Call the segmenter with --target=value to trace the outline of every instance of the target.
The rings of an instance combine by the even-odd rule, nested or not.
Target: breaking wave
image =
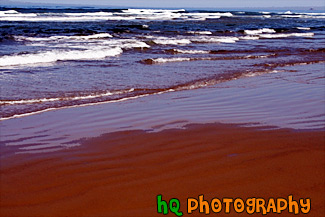
[[[101,59],[107,57],[117,56],[123,52],[122,49],[117,47],[118,48],[101,48],[86,50],[73,50],[63,51],[57,50],[41,52],[37,53],[27,54],[9,55],[0,57],[0,67],[21,65],[32,64],[49,63],[51,62],[71,60],[88,60]]]

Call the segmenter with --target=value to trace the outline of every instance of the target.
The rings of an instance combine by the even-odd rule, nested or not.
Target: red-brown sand
[[[294,199],[311,198],[311,211],[307,216],[325,216],[325,157],[324,147],[325,141],[324,132],[301,132],[284,129],[277,130],[271,129],[251,128],[221,124],[190,125],[185,129],[175,129],[152,133],[141,131],[129,131],[106,134],[100,137],[87,140],[79,147],[53,153],[34,155],[7,155],[1,157],[1,185],[0,212],[1,216],[15,217],[24,216],[35,217],[42,216],[109,216],[113,217],[124,216],[164,216],[157,213],[156,196],[161,193],[164,199],[179,198],[181,202],[181,210],[185,216],[205,216],[197,211],[190,215],[186,213],[186,198],[204,194],[206,199],[229,197],[235,198],[262,197],[266,199],[273,197],[286,197],[292,194]],[[222,212],[217,214],[211,213],[210,216],[249,216],[245,213],[237,214],[233,211],[227,215]],[[280,215],[276,214],[269,214],[266,216],[295,216],[285,212]],[[171,213],[167,216],[176,216]]]

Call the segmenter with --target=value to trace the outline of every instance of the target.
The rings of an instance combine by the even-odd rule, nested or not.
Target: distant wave
[[[143,20],[173,20],[177,19],[194,20],[217,19],[223,16],[228,17],[233,16],[230,12],[220,13],[215,12],[213,13],[186,13],[186,10],[182,9],[178,10],[168,10],[146,9],[127,9],[120,12],[105,12],[101,11],[97,12],[73,13],[22,13],[12,10],[4,11],[0,11],[0,21],[21,21],[44,22],[77,22],[92,21],[115,20],[136,20],[134,19]]]
[[[236,43],[239,39],[238,37],[228,36],[198,36],[196,37],[191,38],[192,43],[193,42],[200,43]]]
[[[96,39],[105,38],[109,38],[113,37],[111,34],[107,33],[98,33],[100,34],[96,34],[84,36],[58,36],[42,37],[32,37],[18,36],[14,37],[18,40],[39,41],[49,41],[66,40],[83,40]]]
[[[228,36],[206,36],[200,35],[198,36],[193,36],[181,38],[177,37],[173,38],[171,37],[159,37],[157,38],[151,37],[153,42],[156,44],[163,45],[185,45],[193,43],[236,43],[239,39],[238,37]]]
[[[296,27],[297,29],[304,30],[310,30],[312,28],[308,27]]]
[[[210,31],[189,31],[186,33],[193,34],[206,35],[210,35],[213,33]]]
[[[284,13],[258,12],[228,12],[206,11],[194,11],[182,9],[173,10],[161,9],[133,9],[115,10],[111,10],[88,12],[90,11],[78,12],[73,13],[64,11],[60,14],[58,10],[51,12],[47,12],[44,9],[42,12],[34,13],[29,12],[25,13],[14,10],[10,10],[0,11],[0,21],[20,21],[43,22],[78,22],[93,21],[116,20],[188,20],[200,20],[219,19],[222,17],[247,16],[260,16],[264,18],[274,18],[278,17],[291,18],[318,18],[322,19],[325,18],[325,13],[294,13],[289,11]]]
[[[259,37],[264,38],[278,38],[295,37],[313,37],[314,35],[314,33],[288,33],[286,34],[260,34]]]
[[[273,29],[263,28],[264,29],[250,30],[244,30],[244,33],[250,35],[255,35],[263,33],[275,33],[277,32]]]
[[[188,39],[184,39],[170,38],[164,37],[160,37],[158,38],[153,40],[153,41],[155,44],[166,45],[184,45],[189,44],[192,42]]]

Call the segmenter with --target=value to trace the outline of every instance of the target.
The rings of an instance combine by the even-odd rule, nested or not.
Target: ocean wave
[[[263,33],[275,33],[277,32],[273,29],[265,28],[261,29],[253,30],[244,30],[244,33],[250,35],[257,35]]]
[[[111,39],[113,36],[108,33],[100,33],[91,35],[83,36],[60,36],[40,37],[36,37],[16,36],[14,37],[16,41],[22,41],[31,43],[32,46],[43,46],[57,48],[76,48],[89,50],[90,49],[97,49],[96,47],[100,48],[105,45],[112,47],[119,47],[123,49],[142,48],[150,48],[150,46],[144,42],[136,39],[123,39],[117,38]],[[109,38],[110,40],[106,40]]]
[[[259,37],[264,38],[278,38],[295,37],[313,37],[314,35],[314,33],[288,33],[286,34],[260,34]]]
[[[6,11],[0,11],[0,17],[17,17],[15,16],[26,17],[24,18],[29,17],[35,17],[38,15],[34,13],[20,13],[15,10],[8,10]]]
[[[148,64],[152,64],[174,62],[181,62],[195,60],[192,58],[178,57],[180,58],[153,58],[142,60],[141,63]]]
[[[152,58],[141,60],[140,63],[147,64],[160,64],[174,62],[178,62],[195,61],[210,60],[208,61],[223,60],[229,60],[248,59],[253,59],[276,57],[276,54],[269,54],[267,55],[256,55],[236,56],[232,56],[212,57],[193,57],[191,58],[187,57],[167,58]],[[210,53],[212,53],[211,50]]]
[[[149,45],[144,42],[132,39],[119,39],[121,40],[116,40],[117,44],[115,44],[123,49],[127,49],[140,48],[150,48],[150,45]],[[111,42],[106,42],[109,43],[111,46],[113,41],[109,41]]]
[[[160,37],[158,38],[153,40],[153,41],[155,44],[166,45],[184,45],[189,44],[192,42],[188,39],[184,39],[170,38]]]
[[[257,35],[246,35],[248,36],[243,36],[239,37],[239,39],[244,40],[257,40],[261,38]]]
[[[118,13],[118,15],[123,16],[124,14],[128,14],[133,15],[138,19],[162,20],[184,19],[189,20],[199,20],[214,19],[218,19],[221,17],[228,17],[233,16],[233,14],[229,12],[221,13],[216,12],[210,13],[184,13],[187,11],[183,9],[178,10],[156,9],[126,9],[128,10],[123,10],[123,13]]]
[[[184,12],[187,10],[183,9],[178,9],[174,10],[166,9],[124,9],[126,10],[122,10],[122,12],[130,14],[147,14],[160,13],[158,14],[163,13],[169,13]]]
[[[76,17],[89,16],[110,16],[114,14],[111,12],[105,12],[101,11],[99,12],[93,12],[77,13],[63,13],[63,15]]]
[[[206,35],[210,35],[213,33],[210,31],[189,31],[186,33],[193,34]]]
[[[35,13],[24,13],[14,10],[0,11],[0,21],[19,21],[42,22],[80,22],[113,20],[166,20],[170,21],[175,20],[187,20],[202,21],[212,19],[219,19],[223,17],[245,16],[250,17],[260,17],[269,18],[273,17],[296,18],[325,18],[325,13],[294,13],[290,11],[283,13],[259,12],[227,12],[205,11],[187,11],[183,9],[170,10],[166,9],[135,9],[113,10],[107,11],[105,8],[104,11],[89,12],[89,11],[82,12],[68,13],[64,11],[60,13],[56,11],[54,12],[42,11]]]
[[[56,16],[52,14],[50,15],[43,15],[43,16],[35,14],[20,14],[16,16],[15,15],[11,16],[0,16],[0,21],[16,21],[37,22],[80,22],[93,21],[97,21],[114,20],[118,19],[119,20],[129,20],[133,18],[122,17],[118,18],[117,17],[105,16],[95,16],[97,15],[92,16],[86,15],[88,16],[62,16],[56,15]]]
[[[236,43],[240,38],[232,36],[212,36],[198,35],[196,36],[190,36],[182,38],[174,37],[176,38],[168,37],[161,37],[147,36],[144,38],[151,39],[153,43],[161,45],[185,45],[193,43]]]
[[[117,56],[123,52],[121,48],[117,47],[118,48],[100,48],[85,50],[67,50],[69,51],[55,50],[42,52],[29,54],[20,54],[4,56],[0,57],[0,67],[13,66],[31,64],[37,64],[54,62],[58,61],[75,60],[88,60],[101,59],[106,57]]]
[[[100,11],[96,12],[74,13],[50,13],[46,12],[40,13],[22,13],[12,10],[4,11],[0,11],[0,21],[20,21],[43,22],[77,22],[92,21],[115,20],[176,20],[180,19],[185,20],[195,20],[218,19],[221,17],[230,17],[234,15],[228,11],[223,13],[219,12],[187,12],[183,9],[176,10],[158,9],[126,9],[119,12],[106,12]]]
[[[178,53],[181,54],[207,54],[211,52],[207,50],[187,50],[175,49],[171,49],[166,51],[169,53],[176,54]]]
[[[197,37],[190,38],[192,42],[201,43],[236,43],[239,39],[238,37],[234,37],[230,36],[226,37],[218,36],[197,36]]]
[[[310,30],[312,28],[306,27],[296,27],[297,29],[304,30]]]
[[[15,36],[15,39],[18,41],[23,41],[27,40],[28,41],[48,41],[67,40],[82,40],[97,39],[106,38],[110,38],[114,37],[110,34],[108,33],[100,33],[96,34],[83,36],[59,36],[41,37],[33,37],[19,36]]]
[[[280,15],[281,17],[288,18],[319,18],[324,19],[325,17],[325,13],[293,13],[290,11],[286,12],[285,13]]]

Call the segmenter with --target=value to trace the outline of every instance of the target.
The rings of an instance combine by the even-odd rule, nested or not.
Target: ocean
[[[131,99],[147,95],[200,88],[239,79],[270,73],[277,73],[285,67],[312,64],[324,66],[325,56],[324,57],[325,14],[311,11],[295,13],[290,11],[276,12],[259,11],[255,12],[236,11],[144,9],[122,9],[78,8],[52,9],[40,8],[0,8],[0,50],[1,120],[24,116],[55,109]],[[324,74],[315,72],[309,79],[311,85],[324,83]]]

